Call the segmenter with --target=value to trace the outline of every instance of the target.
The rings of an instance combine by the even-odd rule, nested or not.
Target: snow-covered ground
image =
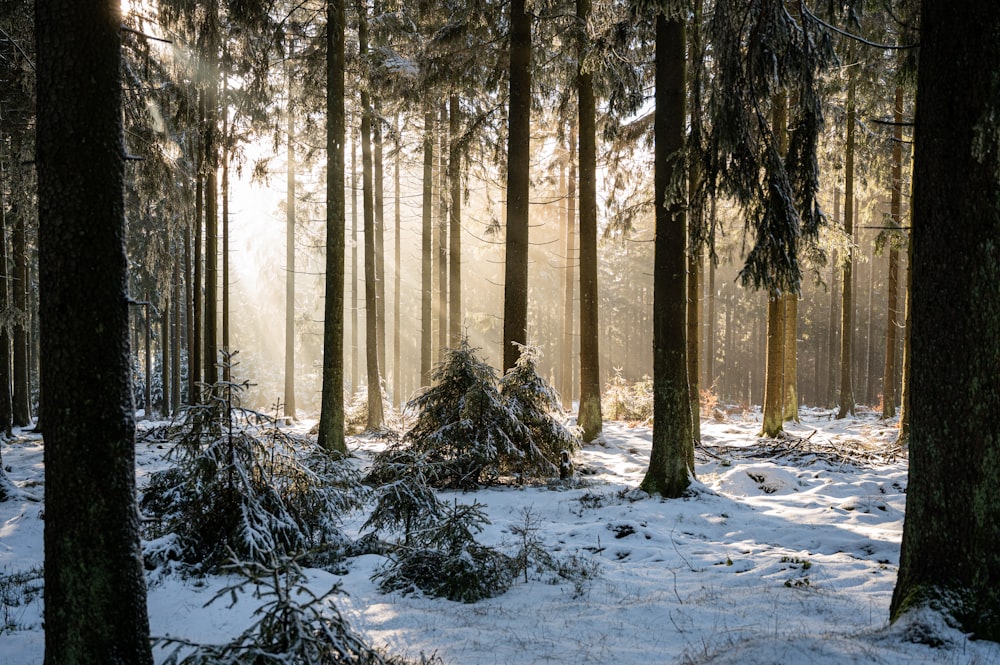
[[[494,488],[447,497],[484,504],[492,522],[479,540],[515,550],[518,537],[511,530],[530,521],[548,552],[588,577],[555,582],[553,573],[533,575],[498,597],[469,605],[438,599],[380,593],[369,577],[384,559],[371,554],[349,560],[343,576],[313,569],[310,586],[318,593],[339,582],[347,593],[334,601],[355,628],[373,642],[402,655],[436,654],[445,664],[726,663],[754,664],[915,663],[1000,663],[1000,646],[986,642],[973,642],[925,617],[921,630],[930,630],[946,644],[936,649],[909,641],[912,626],[887,627],[888,608],[897,572],[907,479],[905,458],[894,446],[896,428],[869,415],[837,422],[828,411],[804,410],[802,423],[785,428],[792,437],[779,445],[756,438],[760,418],[750,414],[702,422],[704,450],[698,451],[698,480],[689,498],[665,501],[635,493],[648,464],[651,430],[606,422],[603,440],[578,454],[574,483]],[[0,601],[0,665],[41,665],[43,654],[40,588],[42,562],[42,450],[39,438],[24,434],[3,447],[3,460],[24,498],[0,504]],[[224,602],[204,606],[227,581],[222,578],[190,579],[168,576],[151,580],[148,600],[152,634],[202,642],[223,643],[250,624],[254,601],[246,596],[232,609]],[[142,443],[137,449],[139,483],[151,472],[164,467],[163,447]],[[381,444],[359,438],[350,442],[363,460]],[[349,515],[347,532],[356,536],[365,515]],[[12,575],[30,580],[15,584]]]

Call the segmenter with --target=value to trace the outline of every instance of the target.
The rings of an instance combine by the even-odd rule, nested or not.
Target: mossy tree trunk
[[[1000,115],[1000,55],[995,36],[1000,33],[1000,14],[991,0],[967,0],[946,4],[924,0],[921,10],[921,49],[916,102],[913,218],[911,416],[909,483],[898,578],[890,609],[893,620],[924,607],[939,611],[960,629],[982,639],[1000,640],[1000,454],[1000,391],[996,388],[1000,369],[1000,262],[997,240],[1000,234],[1000,142],[993,119]]]
[[[37,129],[36,160],[39,213],[40,354],[42,377],[46,377],[45,474],[45,665],[87,665],[101,663],[152,665],[135,482],[135,430],[130,377],[129,314],[124,202],[125,146],[122,122],[121,51],[121,10],[119,1],[88,2],[54,1],[36,3]]]
[[[653,322],[654,386],[654,423],[650,464],[641,486],[647,493],[679,498],[689,486],[693,473],[693,446],[686,352],[686,315],[687,229],[683,189],[671,184],[685,181],[678,171],[685,169],[680,156],[684,148],[686,75],[685,52],[685,26],[681,18],[656,15],[656,75],[654,132],[655,140],[655,215],[656,219]]]

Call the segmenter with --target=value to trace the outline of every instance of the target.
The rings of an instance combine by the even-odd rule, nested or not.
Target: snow
[[[828,411],[805,409],[802,423],[786,427],[794,442],[779,449],[757,439],[759,414],[701,423],[706,451],[698,451],[697,480],[689,497],[676,500],[649,498],[636,489],[648,465],[651,430],[606,422],[603,437],[575,456],[576,479],[534,486],[486,488],[473,493],[445,493],[444,499],[482,503],[492,522],[478,540],[514,552],[519,538],[513,531],[532,518],[545,549],[580,575],[572,580],[535,572],[502,595],[470,605],[416,595],[380,594],[370,576],[385,559],[372,554],[350,559],[341,575],[310,569],[310,589],[320,594],[339,582],[346,593],[332,599],[354,628],[371,641],[401,655],[437,654],[447,664],[630,663],[839,664],[1000,663],[998,644],[970,641],[931,614],[911,617],[887,627],[888,608],[896,577],[907,484],[905,456],[890,454],[896,426],[866,414],[837,422]],[[256,601],[248,594],[231,607],[227,598],[205,606],[231,579],[220,577],[198,579],[152,573],[148,601],[152,634],[220,644],[250,625]],[[42,568],[42,446],[38,436],[23,433],[3,448],[3,460],[22,495],[0,505],[0,600],[20,594],[1,578]],[[40,578],[12,605],[0,605],[0,665],[41,665],[43,656]],[[137,446],[137,475],[141,487],[148,474],[165,466],[161,444],[142,443]],[[875,465],[856,465],[814,452],[840,446],[869,449]],[[359,437],[350,441],[362,462],[382,444]],[[930,634],[944,645],[934,648],[909,641],[912,634]],[[346,530],[355,537],[366,516],[360,512],[349,515]]]

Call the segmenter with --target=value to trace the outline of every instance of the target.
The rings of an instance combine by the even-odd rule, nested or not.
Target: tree
[[[913,214],[911,416],[909,482],[898,578],[890,609],[893,621],[927,608],[941,612],[949,623],[980,639],[1000,640],[1000,552],[996,547],[1000,534],[1000,400],[996,379],[1000,372],[1000,266],[995,239],[1000,236],[1000,143],[994,120],[1000,112],[1000,87],[995,74],[1000,68],[996,36],[1000,30],[1000,10],[988,0],[968,0],[947,5],[926,0],[921,5],[920,57],[917,85]]]
[[[291,70],[290,66],[285,66],[288,77],[288,100],[286,112],[287,132],[286,141],[287,166],[286,179],[286,248],[285,275],[286,281],[285,306],[284,415],[295,419],[296,404],[295,399],[295,235],[296,213],[296,167],[295,144],[295,122]]]
[[[844,232],[850,241],[844,261],[842,285],[841,366],[838,420],[854,413],[855,405],[851,371],[853,347],[853,262],[854,250],[853,245],[855,202],[854,187],[854,150],[856,114],[856,82],[855,67],[850,67],[848,73],[848,82],[846,120],[845,173]]]
[[[434,121],[432,108],[429,104],[425,106],[423,140],[422,206],[421,247],[421,340],[420,373],[422,386],[430,386],[432,377],[432,231],[433,158],[434,148],[433,131]]]
[[[125,152],[122,118],[121,49],[121,9],[117,0],[81,3],[68,0],[35,3],[35,21],[37,54],[37,161],[39,217],[40,348],[46,404],[45,463],[45,664],[50,665],[105,663],[152,665],[136,498],[134,443],[135,426],[130,383],[124,201]]]
[[[361,93],[362,193],[364,248],[367,391],[367,429],[373,431],[381,428],[383,420],[383,410],[379,359],[378,314],[377,294],[375,216],[373,196],[373,160],[371,140],[373,111],[367,85],[363,86]],[[368,53],[368,13],[367,0],[359,0],[357,4],[360,58],[364,64]]]
[[[0,321],[0,436],[8,438],[12,435],[13,409],[11,386],[11,352],[10,325],[8,321]],[[7,244],[5,192],[6,185],[4,174],[2,154],[0,154],[0,312],[9,312],[10,298],[7,286],[9,282],[8,277]],[[3,478],[0,478],[0,501],[4,494]],[[0,475],[4,474],[2,460],[0,460]]]
[[[575,0],[580,33],[578,48],[577,88],[579,123],[579,143],[580,277],[580,372],[581,386],[578,420],[584,442],[594,441],[601,433],[602,427],[597,276],[597,189],[596,182],[597,164],[596,109],[593,80],[593,75],[584,62],[587,29],[591,12],[591,0]]]
[[[896,357],[899,323],[898,298],[899,276],[899,254],[898,243],[894,240],[890,240],[888,273],[887,324],[883,378],[883,408],[882,417],[886,419],[894,417],[896,413],[896,393],[895,389]],[[891,189],[890,208],[891,225],[896,228],[901,228],[902,170],[903,87],[897,84],[894,97]]]
[[[531,15],[524,0],[511,0],[509,12],[510,29],[509,72],[506,223],[503,343],[502,358],[504,371],[514,367],[520,354],[519,344],[524,347],[527,343],[528,268],[531,105]]]
[[[344,432],[343,377],[344,282],[345,260],[344,243],[345,221],[344,156],[345,126],[344,99],[345,35],[345,15],[344,0],[328,0],[326,9],[327,19],[327,163],[326,210],[327,222],[325,296],[323,348],[322,401],[317,444],[328,450],[346,453]]]
[[[462,220],[461,210],[462,196],[460,132],[460,100],[458,94],[450,94],[449,102],[450,141],[448,159],[448,179],[450,190],[449,221],[449,245],[448,256],[449,310],[448,314],[449,328],[448,344],[452,347],[458,345],[462,336],[461,226]]]
[[[650,464],[641,486],[647,493],[679,498],[688,487],[694,472],[694,456],[686,352],[686,269],[687,230],[683,189],[683,158],[686,105],[685,25],[682,18],[656,13],[656,69],[654,134],[655,138],[655,212],[656,222],[653,319],[654,375],[653,438]]]

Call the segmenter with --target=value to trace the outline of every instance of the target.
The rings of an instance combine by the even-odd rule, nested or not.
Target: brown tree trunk
[[[286,152],[287,156],[286,191],[285,319],[284,372],[284,416],[294,419],[296,411],[295,388],[295,266],[295,235],[297,194],[296,188],[295,122],[293,104],[291,67],[287,67],[289,101],[287,111]]]
[[[580,268],[580,401],[577,421],[583,441],[590,442],[600,436],[602,429],[600,367],[597,238],[597,189],[596,108],[592,73],[582,65],[587,43],[579,43],[578,49],[577,89],[579,122],[579,154]],[[581,25],[587,25],[590,19],[591,0],[576,0],[577,18]]]
[[[564,318],[563,333],[563,366],[564,388],[563,400],[565,408],[571,408],[575,395],[573,352],[575,347],[574,304],[574,266],[577,262],[575,242],[577,218],[576,211],[576,163],[572,148],[576,143],[576,125],[571,123],[567,147],[568,171],[566,196],[567,208],[565,220],[566,228],[566,266],[563,307]]]
[[[525,0],[511,0],[509,13],[510,29],[510,56],[508,122],[506,219],[503,360],[502,368],[504,372],[513,367],[520,355],[519,345],[527,345],[527,302],[528,278],[530,140],[531,74],[531,27],[532,15],[528,10]]]
[[[896,356],[898,344],[898,331],[900,327],[898,304],[899,278],[899,253],[897,244],[894,240],[889,247],[886,339],[883,372],[883,407],[882,418],[887,419],[896,416],[896,393],[895,389],[896,363]],[[894,227],[901,228],[902,224],[901,206],[902,202],[902,134],[903,112],[903,86],[897,86],[895,90],[892,159],[892,174],[890,208],[890,217]]]
[[[853,308],[853,280],[854,194],[854,149],[855,127],[855,99],[856,83],[853,67],[849,74],[847,105],[847,124],[845,154],[845,191],[844,230],[847,237],[852,239],[852,244],[848,248],[843,270],[843,287],[841,341],[841,368],[838,419],[854,414],[855,404],[852,382],[852,372]]]
[[[37,133],[35,162],[38,178],[40,327],[41,376],[46,377],[45,476],[45,665],[123,664],[152,665],[135,480],[135,426],[130,381],[129,314],[124,201],[125,161],[122,113],[121,56],[121,10],[118,0],[82,3],[69,0],[36,3]]]
[[[683,201],[668,197],[671,183],[681,177],[685,124],[685,26],[682,18],[668,19],[663,13],[656,13],[656,75],[654,135],[655,139],[655,190],[654,194],[656,223],[654,281],[654,422],[650,464],[641,486],[647,493],[678,498],[687,489],[694,474],[694,454],[686,356],[686,264],[687,226]]]
[[[344,398],[343,393],[344,365],[343,343],[344,321],[345,224],[344,153],[345,129],[344,91],[345,51],[345,13],[344,0],[330,0],[326,5],[327,27],[327,52],[326,137],[327,159],[326,210],[326,259],[321,410],[318,432],[318,445],[327,450],[343,454],[347,452],[344,434]]]
[[[450,242],[448,255],[449,275],[449,346],[455,349],[459,346],[462,334],[461,327],[462,322],[461,235],[462,212],[461,199],[462,187],[461,178],[460,123],[460,102],[458,94],[452,94],[449,99],[450,140],[448,162],[450,193],[449,219],[450,223],[449,234]]]
[[[924,1],[921,7],[920,61],[917,81],[912,218],[912,405],[906,509],[897,582],[890,609],[893,621],[909,614],[915,618],[907,632],[932,640],[940,636],[935,627],[946,623],[975,639],[1000,641],[1000,549],[1000,393],[996,388],[1000,367],[1000,258],[995,240],[1000,237],[1000,159],[995,134],[985,139],[985,126],[1000,114],[996,75],[1000,65],[996,36],[1000,31],[1000,14],[992,1],[968,0],[948,4]],[[942,613],[941,623],[927,617],[928,612]]]
[[[432,354],[432,268],[432,237],[433,233],[432,214],[434,145],[433,136],[434,118],[431,105],[427,105],[424,116],[423,158],[422,203],[421,273],[421,386],[431,386]]]

